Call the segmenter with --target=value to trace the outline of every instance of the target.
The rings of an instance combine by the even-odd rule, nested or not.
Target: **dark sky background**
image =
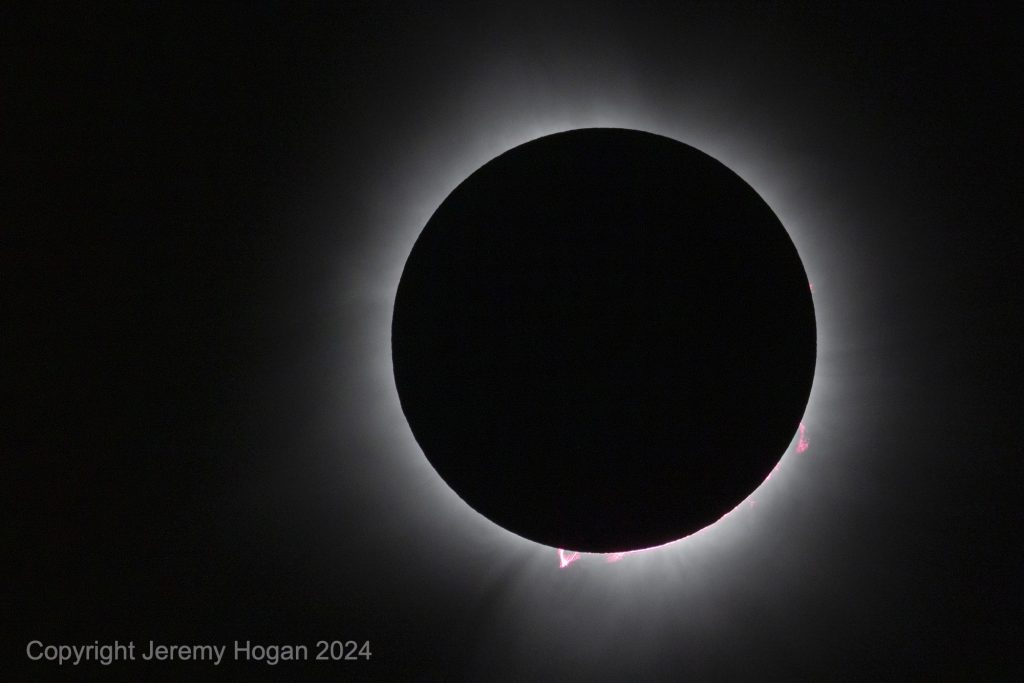
[[[375,680],[916,678],[1016,679],[1024,669],[1020,477],[1021,143],[1020,52],[1009,5],[959,4],[921,11],[859,4],[839,7],[757,4],[504,4],[487,8],[373,2],[298,11],[289,4],[167,10],[160,2],[110,9],[4,10],[3,87],[2,343],[5,661],[12,681],[70,676],[162,680],[315,676]],[[834,331],[819,363],[829,399],[801,472],[753,523],[757,541],[706,548],[680,571],[645,575],[626,564],[558,569],[553,553],[495,542],[456,504],[438,510],[430,484],[391,447],[408,426],[367,417],[386,386],[368,391],[367,327],[389,313],[372,290],[392,286],[378,264],[405,260],[411,203],[437,204],[455,161],[505,150],[506,121],[582,120],[604,106],[620,122],[687,119],[783,189],[786,214],[802,216],[797,244],[816,283],[817,312]],[[372,641],[371,661],[293,665],[88,665],[71,672],[25,658],[26,642],[87,643],[117,639],[182,643]]]

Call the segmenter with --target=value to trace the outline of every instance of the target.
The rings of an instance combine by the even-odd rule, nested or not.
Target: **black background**
[[[168,10],[153,2],[112,9],[64,7],[4,10],[2,291],[4,524],[5,668],[15,680],[80,675],[108,678],[347,676],[383,679],[712,678],[979,676],[1010,680],[1021,673],[1020,404],[1020,63],[1010,6],[961,4],[926,10],[863,6],[680,4],[665,8],[602,4],[477,7],[351,3],[302,12],[288,4]],[[705,610],[684,612],[673,600],[689,589],[677,578],[645,581],[636,613],[602,610],[608,594],[552,562],[547,595],[559,620],[538,619],[522,563],[452,532],[419,505],[420,490],[388,475],[387,456],[366,434],[359,392],[346,382],[364,361],[349,340],[373,312],[354,281],[369,281],[367,247],[393,227],[374,220],[377,205],[409,201],[402,168],[432,169],[419,141],[454,150],[475,143],[506,117],[623,87],[632,82],[646,104],[713,109],[723,132],[735,127],[758,153],[816,179],[804,192],[816,222],[814,249],[844,293],[834,310],[840,404],[830,406],[831,435],[806,463],[815,491],[801,489],[760,523],[767,540],[732,553],[742,561],[698,597]],[[113,638],[173,642],[372,640],[372,661],[289,669],[242,665],[90,665],[69,672],[25,659],[25,642],[80,643]],[[535,81],[544,97],[506,109],[502,91],[528,92]]]

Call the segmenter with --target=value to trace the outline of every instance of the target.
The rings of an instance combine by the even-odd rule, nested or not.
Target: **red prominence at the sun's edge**
[[[602,557],[605,563],[615,563],[620,561],[628,555],[655,550],[669,544],[631,551],[602,554],[588,554],[562,549],[557,549],[559,568],[564,569],[585,557]],[[807,451],[809,447],[809,442],[805,425],[802,421],[799,423],[797,440],[794,449],[796,453],[801,454]],[[764,480],[768,481],[781,465],[781,459]],[[751,498],[748,503],[753,508],[756,504],[756,499]]]

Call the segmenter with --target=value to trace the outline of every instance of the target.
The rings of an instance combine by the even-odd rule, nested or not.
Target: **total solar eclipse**
[[[400,280],[392,320],[392,360],[400,403],[416,440],[439,475],[473,509],[508,530],[544,545],[593,552],[619,552],[665,544],[707,527],[735,507],[765,479],[793,439],[807,403],[815,368],[816,326],[807,275],[788,233],[770,208],[746,182],[711,156],[671,138],[628,129],[592,128],[549,135],[508,150],[470,175],[437,208],[412,248]]]

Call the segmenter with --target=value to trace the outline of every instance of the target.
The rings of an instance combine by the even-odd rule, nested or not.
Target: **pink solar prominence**
[[[655,550],[670,544],[660,546],[632,551],[602,554],[598,553],[588,554],[562,549],[557,549],[560,569],[564,569],[583,558],[598,557],[603,558],[605,563],[616,563],[622,560],[628,555]],[[798,435],[794,449],[797,454],[801,454],[807,451],[810,445],[805,424],[801,421],[798,427]],[[765,482],[781,467],[783,461],[781,459],[766,477]],[[756,499],[750,497],[749,502],[750,507],[756,506]]]

